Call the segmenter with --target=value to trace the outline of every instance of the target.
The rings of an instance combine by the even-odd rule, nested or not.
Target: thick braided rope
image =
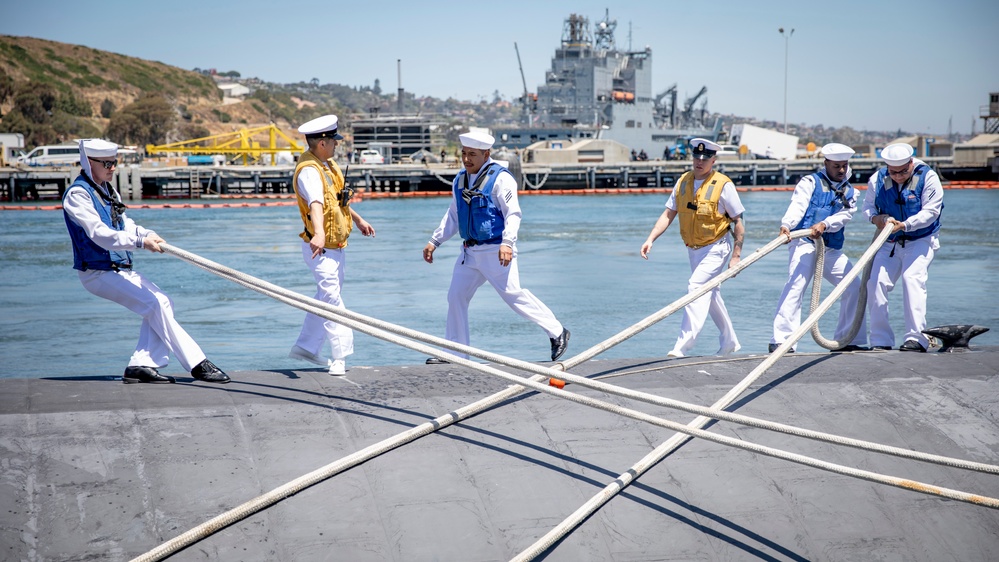
[[[435,171],[432,171],[432,174],[440,181],[446,185],[451,186],[453,186],[453,181],[450,181],[443,177]]]
[[[867,300],[867,285],[873,266],[873,258],[864,267],[860,290],[853,320],[849,329],[841,341],[828,339],[822,336],[818,323],[812,326],[811,333],[814,341],[823,348],[831,350],[837,350],[849,344],[861,329],[863,322]],[[823,277],[825,253],[825,244],[823,238],[819,237],[815,242],[815,250],[816,256],[812,282],[811,311],[817,307],[821,299],[821,288]]]
[[[376,455],[422,436],[435,430],[465,418],[517,394],[523,390],[520,386],[513,386],[499,393],[404,433],[382,442],[300,478],[257,499],[247,503],[202,525],[207,529],[221,528],[247,516],[249,512],[234,520],[234,512],[251,509],[255,512],[293,493],[292,487],[307,487]],[[197,530],[193,530],[149,553],[154,558],[138,558],[139,560],[160,558],[201,538],[193,538],[191,534],[197,534]],[[529,381],[522,382],[538,391],[559,393],[538,383],[543,377],[534,377]],[[462,364],[474,369],[489,370],[469,361],[447,354],[440,354],[458,364]],[[390,334],[379,334],[377,330],[367,331],[363,325],[359,324],[353,327],[359,330],[384,339],[393,340]],[[276,294],[269,294],[273,297],[308,311],[308,306],[303,303],[281,298]],[[340,321],[346,325],[355,323],[343,320],[330,314],[318,314],[331,320]],[[414,344],[406,346],[429,354],[428,348]],[[519,383],[523,380],[497,370],[496,375],[504,377],[511,377]],[[235,281],[249,288],[253,288],[249,283],[230,277]],[[923,491],[936,489],[935,487],[919,484]],[[618,410],[618,406],[606,405],[614,411]],[[747,260],[743,265],[749,265],[753,260]],[[265,290],[260,290],[266,294],[270,293]],[[904,487],[912,487],[904,485],[906,481],[902,481]],[[641,418],[644,414],[636,413]]]
[[[540,382],[542,377],[526,379],[444,352],[444,358],[454,363],[493,375],[540,392],[557,395],[568,400],[716,442],[838,473],[959,500],[999,508],[999,500],[890,476],[886,476],[822,461],[784,451],[714,434],[609,403],[551,387]],[[405,442],[409,442],[486,408],[482,401],[448,414],[339,460],[226,512],[133,560],[159,560],[285,498],[334,475],[383,453]],[[324,311],[319,315],[370,335],[398,343],[412,349],[426,353],[432,350],[429,346],[409,341],[352,320],[339,319]],[[276,294],[268,294],[276,299],[309,312],[310,306]],[[521,391],[515,385],[498,394],[515,393]],[[245,281],[236,281],[242,285],[249,286]]]
[[[527,187],[533,190],[539,189],[545,185],[548,179],[551,172],[549,170],[540,181],[536,184],[531,183],[528,178],[528,175],[525,171],[522,176],[524,182]],[[537,177],[537,174],[534,176]]]
[[[177,248],[167,246],[168,252],[212,273],[274,298],[284,297],[291,300],[285,302],[309,312],[324,311],[332,315],[331,320],[351,319],[399,336],[449,348],[462,353],[471,354],[487,361],[532,373],[562,380],[611,394],[726,421],[792,435],[920,461],[987,473],[999,474],[999,466],[932,454],[811,430],[702,406],[609,384],[556,369],[478,349],[343,309],[280,287]],[[298,307],[292,301],[306,305],[312,308]]]
[[[590,499],[554,528],[512,559],[518,561],[532,560],[544,552],[632,482],[688,440],[690,436],[677,434],[660,445]],[[712,409],[724,409],[733,403],[742,393],[791,348],[830,307],[835,300],[839,298],[852,281],[859,275],[860,269],[855,267],[837,286],[822,304],[812,310],[811,314],[798,329],[755,369],[727,393],[712,405]],[[857,263],[865,264],[872,259],[877,250],[890,234],[890,229],[883,229]],[[704,416],[699,416],[688,423],[688,427],[703,428],[711,419]],[[798,232],[808,235],[808,230],[792,232],[788,238],[792,240]]]

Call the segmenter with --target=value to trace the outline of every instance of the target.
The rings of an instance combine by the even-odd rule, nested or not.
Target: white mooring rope
[[[164,250],[214,273],[288,304],[383,339],[518,383],[486,398],[364,449],[319,469],[225,513],[164,544],[136,560],[158,560],[288,496],[380,454],[485,410],[522,392],[525,386],[598,408],[607,410],[697,436],[699,429],[686,431],[678,424],[541,384],[543,376],[535,376],[528,380],[402,339],[380,330],[367,327],[357,320],[384,327],[392,331],[475,356],[550,376],[555,376],[603,391],[734,422],[921,460],[994,473],[999,467],[922,453],[815,432],[715,410],[617,387],[559,371],[587,360],[601,351],[603,344],[595,346],[569,361],[548,368],[481,351],[340,309],[326,310],[329,306],[164,244]],[[825,469],[877,481],[882,476],[832,464],[778,450],[767,451],[765,447],[704,432],[703,438],[720,442],[732,439],[731,445]],[[689,295],[608,341],[623,341],[679,309],[717,285],[711,284]],[[894,485],[978,503],[973,495],[897,478]],[[719,284],[776,247],[777,239],[731,270],[729,275],[716,278]]]
[[[169,252],[186,261],[222,277],[279,300],[291,299],[285,302],[308,312],[323,311],[333,315],[329,319],[338,322],[346,318],[396,335],[472,355],[490,362],[541,375],[562,380],[611,394],[744,425],[807,438],[905,458],[987,473],[999,474],[999,466],[936,455],[806,429],[705,407],[601,382],[557,369],[481,350],[343,309],[294,292],[253,277],[171,246]],[[406,347],[405,339],[391,338],[386,340]]]
[[[440,175],[435,171],[432,171],[432,174],[439,180],[443,183],[449,186],[453,187],[453,181],[450,181],[446,179]]]
[[[512,559],[516,561],[531,561],[567,534],[601,506],[689,439],[688,435],[674,435],[636,463],[554,528]],[[726,394],[712,405],[712,409],[724,409],[733,403],[743,392],[792,347],[831,306],[860,273],[860,267],[870,261],[880,246],[892,232],[883,228],[850,273],[845,276],[823,303],[814,309],[804,323],[764,361]],[[703,428],[711,418],[699,416],[688,423],[688,427]],[[808,230],[792,232],[787,238],[792,239],[810,234]]]
[[[544,177],[536,184],[532,184],[528,178],[527,172],[523,172],[523,175],[522,175],[524,183],[527,187],[533,190],[537,190],[545,185],[551,173],[550,169],[549,171],[545,172]],[[540,174],[535,173],[535,178]]]
[[[812,326],[811,333],[814,341],[823,348],[831,350],[837,350],[849,344],[860,330],[864,322],[867,299],[867,285],[873,266],[873,259],[864,266],[860,289],[852,323],[847,332],[840,341],[825,338],[821,333],[817,322]],[[815,241],[815,249],[816,257],[812,280],[811,304],[811,311],[816,309],[821,299],[821,286],[823,278],[825,245],[823,237],[818,237]],[[874,240],[878,239],[876,232]]]

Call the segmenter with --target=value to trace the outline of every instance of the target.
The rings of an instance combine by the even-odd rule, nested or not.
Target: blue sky
[[[635,50],[652,47],[654,91],[658,92],[677,82],[681,98],[708,86],[709,110],[783,122],[785,41],[777,28],[796,29],[788,42],[787,120],[791,123],[946,134],[950,118],[954,132],[969,133],[990,93],[999,90],[999,2],[993,0],[779,1],[769,2],[723,1],[536,1],[468,2],[370,0],[349,2],[182,1],[156,2],[108,0],[90,4],[57,0],[39,2],[0,0],[0,34],[31,36],[92,47],[187,68],[231,70],[273,82],[319,81],[352,85],[372,85],[377,77],[386,92],[397,89],[396,59],[402,59],[402,86],[411,93],[469,100],[490,99],[497,89],[505,99],[517,98],[523,90],[513,42],[519,46],[529,90],[537,90],[561,37],[563,21],[572,12],[588,17],[592,24],[604,17],[606,7],[617,22],[617,44]]]

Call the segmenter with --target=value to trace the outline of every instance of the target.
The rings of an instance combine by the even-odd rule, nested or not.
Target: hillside
[[[33,38],[0,35],[0,132],[23,132],[28,147],[99,135],[123,144],[157,144],[206,136],[273,123],[293,137],[299,124],[324,113],[338,113],[348,132],[351,120],[357,116],[393,113],[398,107],[395,93],[383,94],[377,80],[373,86],[320,85],[316,79],[288,84],[274,84],[251,78],[228,77],[219,81],[238,81],[253,92],[243,100],[223,100],[215,79],[204,73],[81,46]],[[402,103],[404,112],[445,116],[449,122],[448,141],[456,141],[455,129],[468,123],[486,125],[517,122],[519,107],[501,99],[473,102],[416,96],[406,91]]]
[[[28,146],[58,142],[85,136],[108,136],[121,143],[165,142],[231,131],[244,126],[265,125],[273,120],[285,129],[291,126],[284,117],[294,117],[301,106],[288,96],[275,96],[225,105],[215,80],[210,76],[160,63],[80,46],[33,38],[0,35],[0,130],[25,133]],[[157,123],[135,123],[143,117]],[[149,113],[136,117],[136,111]]]
[[[267,83],[256,78],[244,78],[234,71],[219,81],[236,81],[248,87],[252,93],[241,101],[223,99],[215,78],[205,73],[82,46],[33,38],[0,35],[0,132],[24,133],[28,147],[93,136],[105,137],[122,144],[159,144],[223,133],[273,123],[292,137],[298,124],[325,113],[339,114],[349,139],[350,121],[358,116],[394,113],[398,107],[395,93],[383,94],[377,79],[372,87],[320,83],[315,79],[288,84]],[[468,125],[487,126],[519,123],[520,106],[502,99],[496,91],[493,101],[474,102],[418,96],[405,91],[402,103],[404,113],[442,116],[448,123],[446,141],[456,143],[456,131]],[[848,127],[832,128],[791,123],[788,130],[805,142],[880,143],[903,135],[903,131],[857,131]],[[713,113],[710,118],[721,117],[727,128],[734,123],[746,122],[777,130],[779,124],[743,117]]]

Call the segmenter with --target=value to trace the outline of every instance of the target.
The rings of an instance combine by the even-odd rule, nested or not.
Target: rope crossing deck
[[[710,408],[633,390],[572,374],[567,371],[648,328],[677,311],[785,243],[808,235],[809,231],[797,231],[788,236],[780,236],[705,285],[610,338],[553,367],[542,366],[470,347],[323,303],[172,246],[163,242],[163,251],[210,272],[282,302],[375,337],[514,383],[506,389],[342,458],[219,515],[133,560],[160,560],[291,495],[400,446],[482,412],[529,389],[680,432],[637,463],[546,535],[518,555],[514,560],[531,560],[544,552],[625,487],[692,436],[699,438],[861,479],[998,509],[999,499],[954,490],[899,477],[860,470],[706,431],[702,429],[711,418],[900,457],[997,475],[999,466],[936,455],[819,432],[723,411],[817,323],[871,259],[890,233],[887,229],[881,232],[853,269],[819,306],[814,301],[811,315],[778,349]],[[564,381],[616,395],[696,414],[700,417],[685,425],[554,387],[554,381]],[[432,345],[534,374],[528,379],[436,349]]]

